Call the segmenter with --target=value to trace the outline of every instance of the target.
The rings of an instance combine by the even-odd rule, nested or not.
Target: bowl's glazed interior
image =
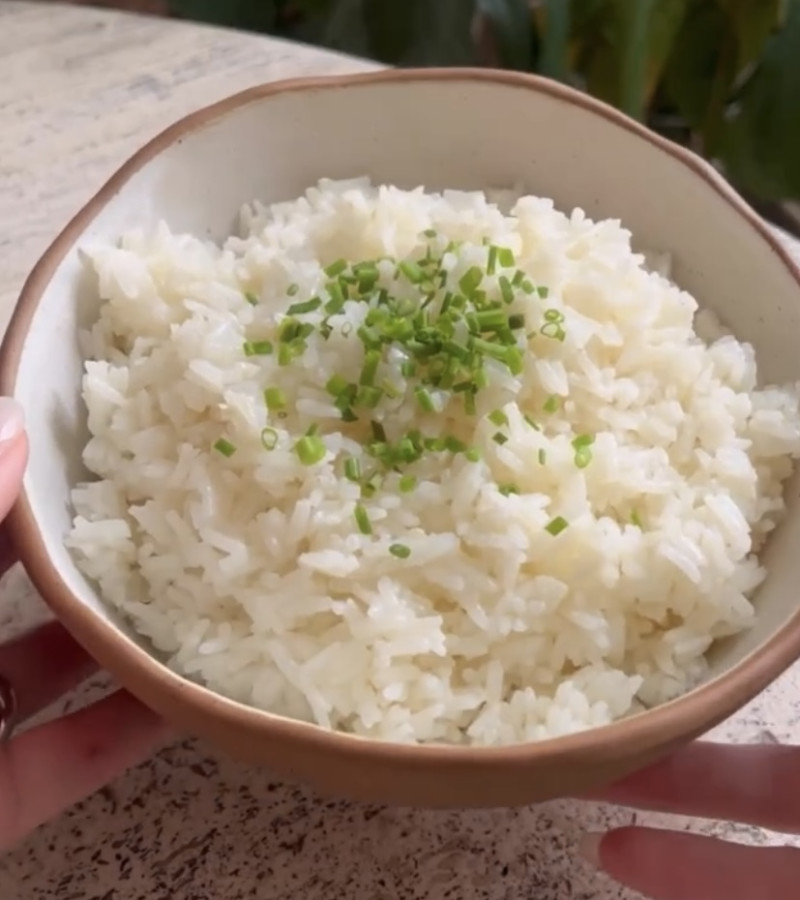
[[[70,487],[85,475],[80,460],[87,433],[79,386],[83,367],[76,334],[97,315],[98,299],[79,259],[79,246],[100,240],[115,241],[123,230],[164,220],[173,228],[222,240],[234,230],[240,204],[255,198],[268,202],[293,198],[321,177],[344,178],[368,174],[374,181],[427,188],[518,188],[552,198],[562,210],[579,206],[594,218],[620,218],[633,233],[637,248],[670,252],[674,278],[739,337],[754,343],[763,382],[800,380],[800,289],[797,274],[763,227],[701,161],[675,151],[608,109],[566,90],[527,77],[474,72],[406,72],[263,87],[195,115],[169,130],[136,156],[71,223],[32,273],[6,340],[0,388],[15,395],[27,411],[32,454],[16,522],[21,552],[35,582],[79,639],[151,703],[214,738],[225,716],[231,733],[219,740],[235,753],[281,766],[334,789],[333,778],[307,771],[324,747],[346,768],[350,746],[355,760],[366,741],[320,744],[319,731],[246,710],[148,665],[149,649],[99,601],[93,586],[80,574],[62,543],[70,525]],[[583,776],[567,772],[562,782],[502,788],[502,751],[485,751],[498,776],[483,786],[464,788],[467,771],[481,778],[480,751],[449,750],[470,764],[447,769],[461,782],[432,787],[431,803],[519,803],[563,792],[566,786],[594,783],[692,735],[730,712],[774,677],[787,664],[800,639],[800,622],[785,630],[797,609],[795,585],[800,585],[800,501],[795,477],[788,488],[789,516],[772,540],[763,558],[770,569],[758,596],[759,623],[749,632],[716,647],[712,653],[712,676],[737,668],[739,675],[717,691],[712,683],[701,700],[678,699],[661,719],[652,711],[635,718],[653,720],[635,734],[616,724],[575,742],[568,738],[519,754],[520,765],[547,759],[573,767],[594,751],[599,767]],[[412,787],[426,751],[410,748],[382,758],[383,772],[395,771],[397,788],[368,771],[356,785],[355,766],[343,792],[376,798],[422,802],[422,786]],[[267,745],[297,749],[295,764],[281,764]],[[746,658],[784,627],[779,646],[763,649],[750,662]],[[306,741],[309,765],[299,748]]]

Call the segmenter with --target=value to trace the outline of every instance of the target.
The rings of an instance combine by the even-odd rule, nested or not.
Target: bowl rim
[[[191,707],[194,713],[244,732],[277,735],[336,756],[401,764],[406,768],[458,768],[462,765],[526,765],[555,759],[611,758],[617,745],[657,747],[661,736],[700,733],[755,697],[800,656],[800,611],[794,614],[772,637],[719,676],[672,701],[612,723],[561,737],[494,747],[435,744],[399,744],[326,729],[313,723],[294,720],[229,699],[172,671],[80,601],[67,586],[47,552],[24,485],[5,527],[31,580],[57,618],[92,655],[133,692],[146,697],[168,697],[175,706]],[[129,157],[60,232],[39,259],[25,281],[0,348],[0,394],[13,397],[25,342],[35,311],[56,270],[94,218],[141,168],[186,136],[244,106],[289,93],[336,90],[373,85],[415,84],[421,82],[474,82],[541,93],[599,117],[666,152],[713,189],[771,250],[800,287],[800,267],[764,222],[711,165],[692,152],[652,132],[613,107],[559,83],[528,73],[476,68],[385,69],[349,74],[290,79],[255,85],[178,119]]]

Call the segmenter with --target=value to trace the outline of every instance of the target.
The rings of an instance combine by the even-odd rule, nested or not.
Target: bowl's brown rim
[[[147,684],[146,696],[165,695],[221,722],[265,734],[282,732],[284,738],[306,741],[329,753],[401,763],[407,768],[490,764],[523,765],[556,757],[600,760],[613,754],[614,745],[658,746],[661,735],[690,734],[712,723],[718,710],[730,711],[749,701],[800,656],[800,611],[770,639],[724,674],[671,702],[607,726],[540,742],[492,748],[437,745],[405,745],[375,741],[318,727],[258,710],[221,696],[174,673],[83,604],[69,589],[48,555],[25,488],[8,519],[11,537],[30,577],[56,616],[103,663],[136,693],[138,681]],[[0,349],[0,394],[13,396],[26,336],[38,304],[57,267],[93,219],[135,173],[169,146],[240,107],[291,92],[338,90],[354,86],[424,82],[478,82],[542,93],[601,117],[672,156],[705,183],[710,185],[771,249],[800,286],[800,268],[761,219],[708,162],[652,132],[610,106],[563,85],[531,74],[487,69],[435,69],[380,70],[363,73],[287,80],[255,86],[194,112],[164,130],[129,158],[61,231],[33,268],[23,287]]]

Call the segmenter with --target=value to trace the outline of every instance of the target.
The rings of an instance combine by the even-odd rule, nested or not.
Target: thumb
[[[22,408],[14,399],[0,396],[0,522],[4,519],[16,500],[19,493],[28,456],[28,445]]]

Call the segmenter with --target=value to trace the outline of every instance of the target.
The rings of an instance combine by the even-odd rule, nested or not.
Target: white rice
[[[749,597],[765,576],[755,554],[783,511],[782,484],[800,451],[799,385],[757,389],[754,351],[697,316],[697,302],[631,251],[630,236],[617,221],[592,222],[578,209],[567,217],[542,198],[401,190],[357,181],[321,183],[293,202],[244,208],[241,235],[220,246],[167,229],[125,234],[119,246],[86,247],[103,302],[98,322],[86,337],[83,388],[91,436],[83,458],[97,479],[74,489],[75,522],[68,540],[81,569],[176,671],[238,701],[324,726],[384,740],[494,745],[546,738],[597,726],[686,692],[706,673],[705,654],[714,640],[750,627],[755,613]],[[525,314],[529,351],[519,378],[496,366],[471,418],[456,398],[438,414],[422,414],[412,392],[381,404],[375,414],[395,436],[417,426],[427,433],[456,432],[483,452],[479,463],[449,454],[429,454],[412,468],[419,484],[401,495],[394,475],[369,499],[342,475],[342,457],[365,452],[345,431],[324,385],[337,373],[357,381],[364,353],[355,333],[310,339],[307,352],[282,368],[274,355],[245,358],[242,341],[273,335],[290,302],[325,293],[323,267],[338,259],[419,258],[428,243],[464,242],[449,258],[452,285],[473,263],[486,268],[486,240],[512,249],[521,268],[550,296],[520,295],[513,308]],[[292,446],[316,422],[328,451],[317,466],[302,466]],[[545,306],[564,314],[564,342],[539,334]],[[289,398],[288,418],[266,411],[262,391],[277,384]],[[571,440],[582,434],[595,435],[590,465],[578,469]],[[498,444],[487,412],[505,411],[507,443]],[[374,533],[361,535],[353,516],[359,501],[367,508]],[[337,324],[361,322],[365,305],[349,302]],[[263,428],[275,428],[279,443],[270,453],[260,442]],[[222,437],[236,447],[229,459],[212,447]],[[545,527],[558,516],[569,526],[555,537]],[[398,541],[412,551],[406,560],[387,552]],[[505,496],[497,486],[510,481],[520,490]],[[397,360],[390,376],[402,382]]]

